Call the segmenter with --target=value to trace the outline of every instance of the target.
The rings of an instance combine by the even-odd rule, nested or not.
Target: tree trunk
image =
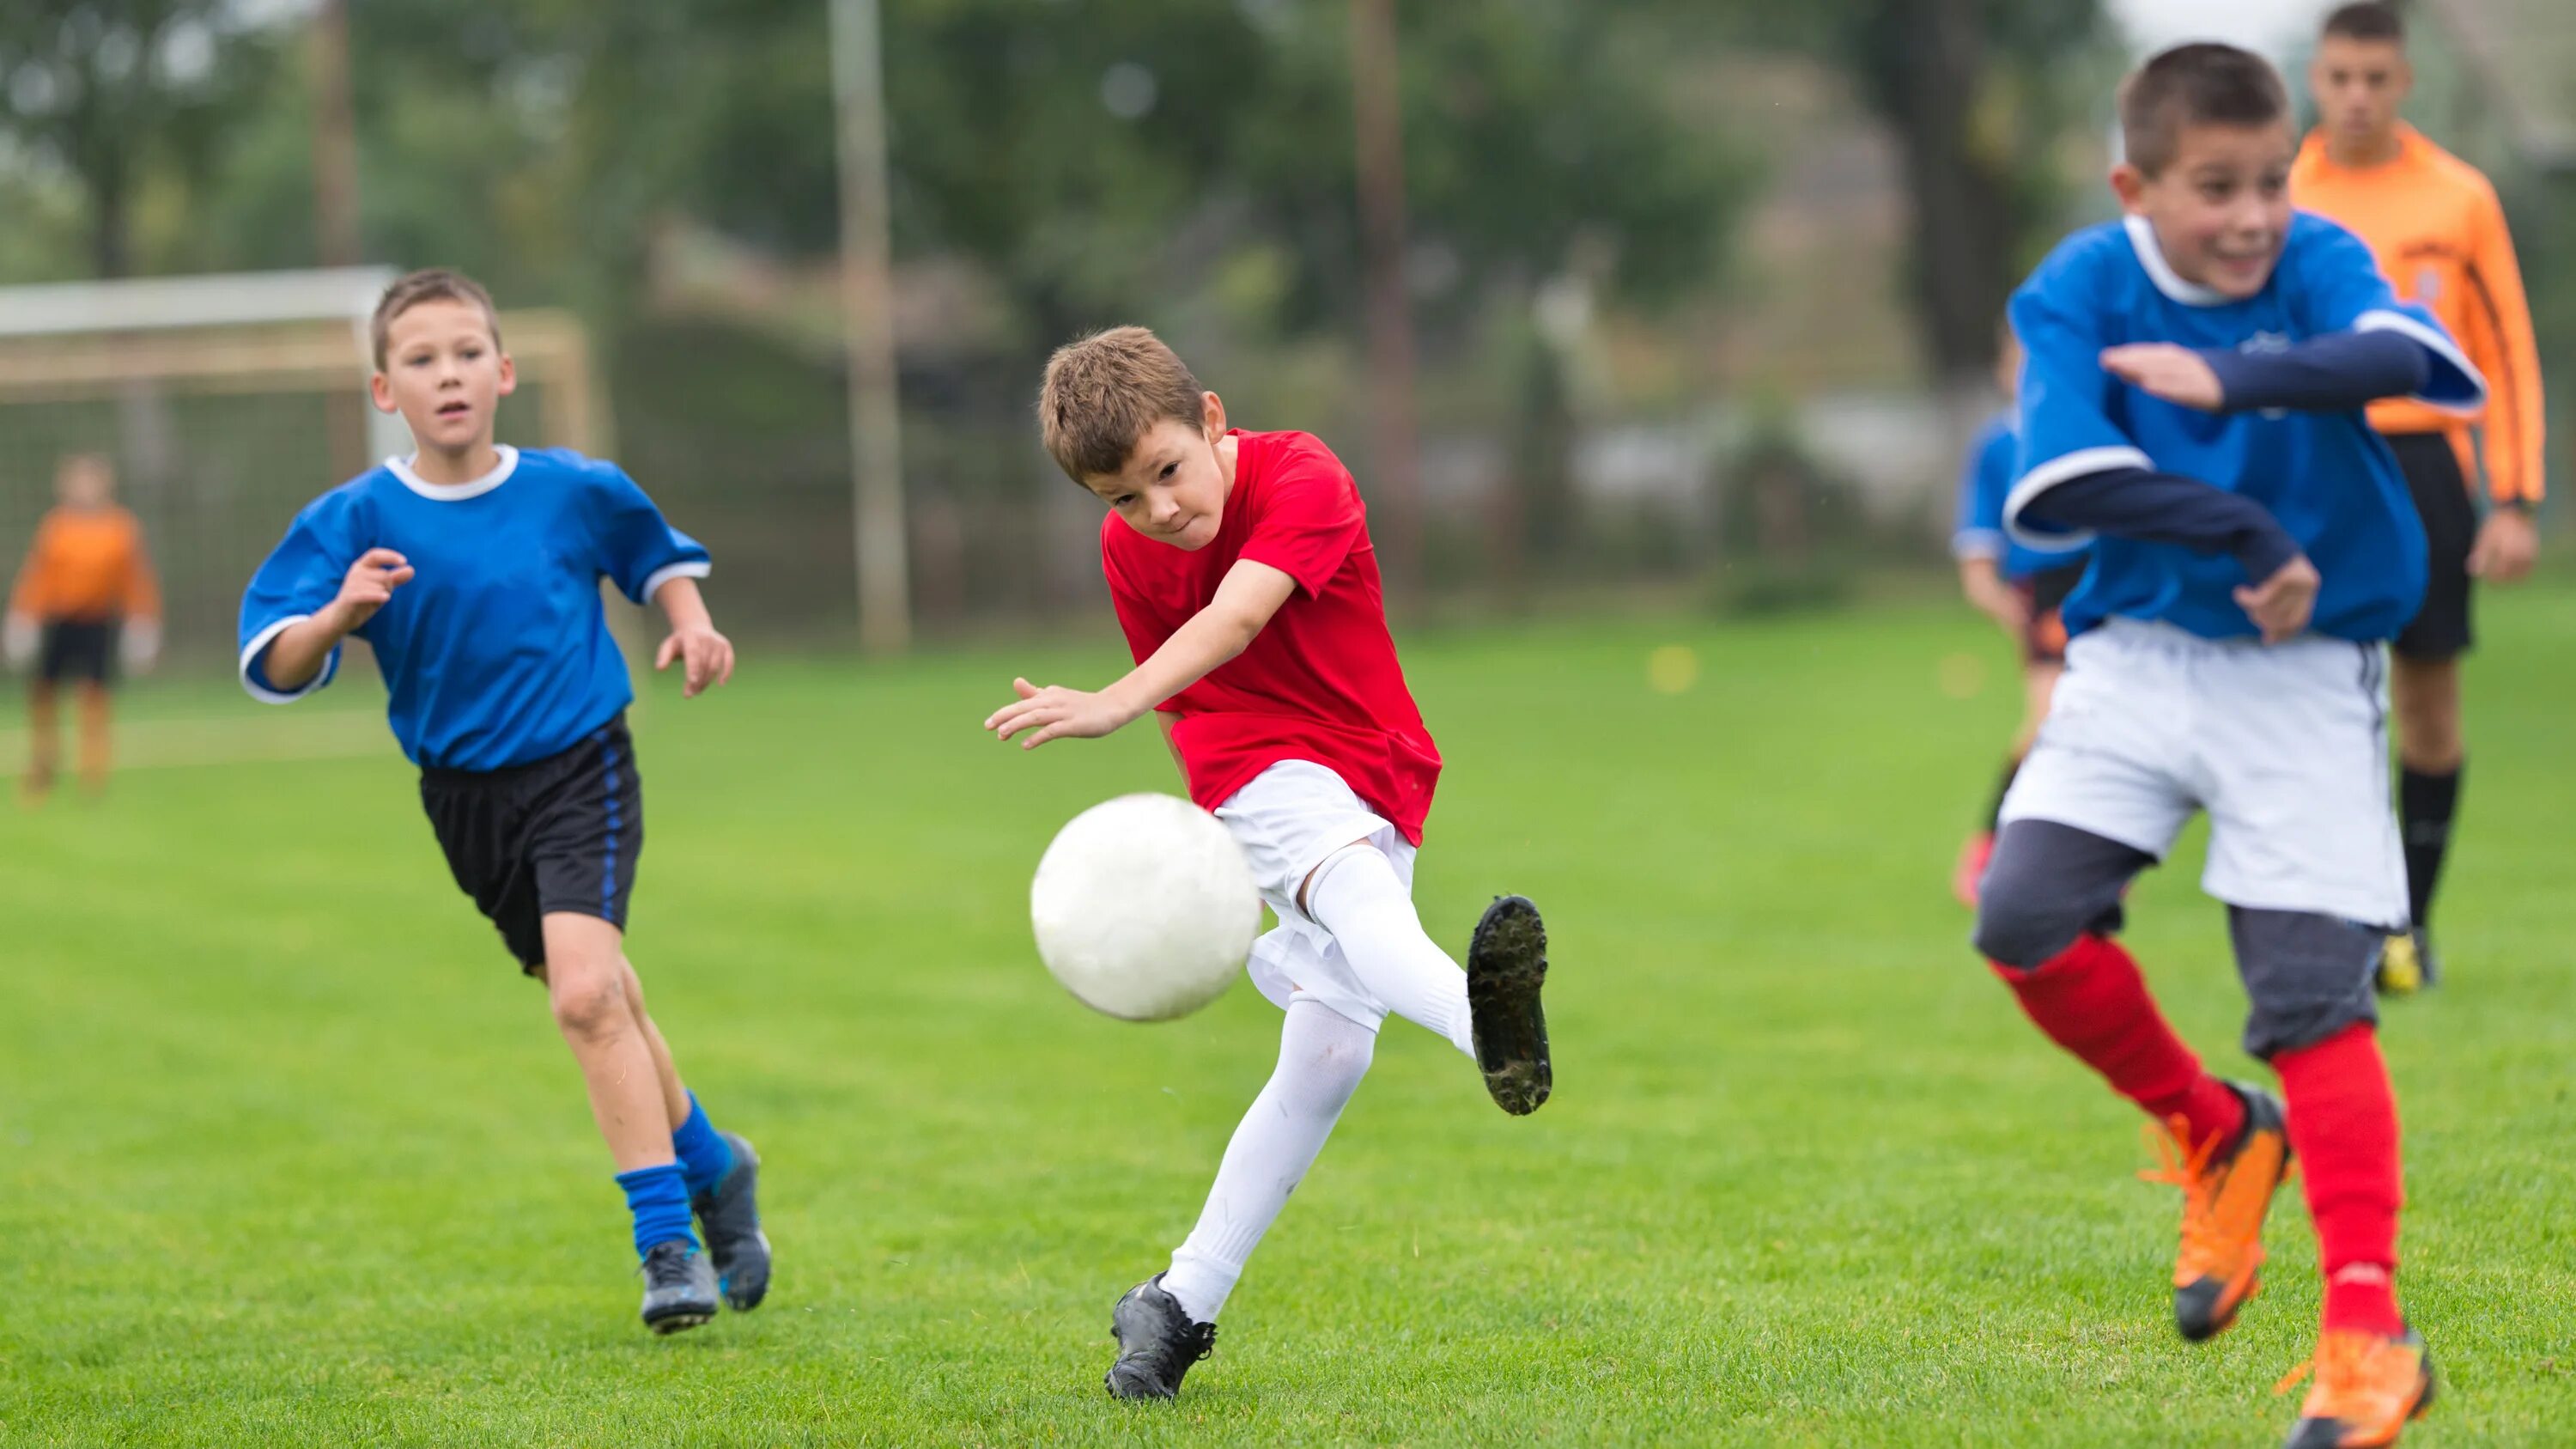
[[[1873,67],[1880,112],[1897,132],[1914,222],[1910,270],[1920,335],[1927,363],[1945,384],[1987,371],[1994,358],[1996,325],[2015,281],[2013,221],[2004,177],[1996,173],[1994,159],[1975,154],[1968,130],[1986,70],[1973,0],[1898,0],[1882,8],[1881,43]]]

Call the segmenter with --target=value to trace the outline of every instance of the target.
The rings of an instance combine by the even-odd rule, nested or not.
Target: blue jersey
[[[2008,411],[1988,421],[1972,442],[1958,488],[1957,517],[1952,543],[1953,555],[1961,559],[1984,558],[1996,560],[2003,579],[2020,582],[2044,571],[2083,564],[2091,547],[2082,543],[2039,548],[2008,535],[2004,525],[2005,504],[2013,482],[2018,444],[2014,414]]]
[[[2295,212],[2277,266],[2259,294],[2237,302],[2175,274],[2142,217],[2087,228],[2061,244],[2012,298],[2010,320],[2027,353],[2020,391],[2020,441],[2006,513],[2007,530],[2032,543],[2067,540],[2020,516],[2027,502],[2058,482],[2133,467],[2187,477],[2257,500],[2277,519],[2322,575],[2311,630],[2365,642],[2391,638],[2415,615],[2427,583],[2426,539],[2395,459],[2359,411],[2210,413],[2159,400],[2108,375],[2097,360],[2104,347],[2139,341],[2261,353],[2328,333],[2389,328],[2417,340],[2433,358],[2421,400],[2448,408],[2473,408],[2484,399],[2483,381],[2429,312],[2398,301],[2363,242],[2332,221]],[[2207,638],[2256,637],[2260,632],[2231,596],[2248,579],[2233,557],[2195,553],[2179,545],[2104,536],[2087,577],[2064,607],[2071,633],[2113,616],[2166,622]]]
[[[277,690],[264,673],[264,653],[279,632],[331,604],[351,566],[371,547],[404,554],[417,573],[355,633],[371,645],[389,691],[389,724],[408,758],[420,766],[485,772],[528,763],[568,750],[632,702],[627,668],[605,622],[599,583],[605,577],[640,604],[671,577],[704,577],[711,566],[705,548],[670,526],[644,492],[615,465],[566,450],[503,449],[495,471],[471,483],[435,486],[394,459],[324,495],[302,511],[247,587],[239,622],[241,680],[252,695],[283,704],[322,688],[337,673],[337,648],[314,679],[295,691]]]

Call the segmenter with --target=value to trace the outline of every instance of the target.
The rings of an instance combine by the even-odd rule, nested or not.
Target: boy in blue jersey
[[[2163,1173],[2185,1196],[2174,1303],[2178,1328],[2195,1341],[2224,1330],[2256,1288],[2262,1217],[2297,1155],[2326,1278],[2314,1384],[2288,1440],[2295,1447],[2386,1445],[2431,1401],[2433,1370],[2392,1291],[2401,1182],[2394,1094],[2375,1038],[2373,974],[2386,932],[2406,921],[2405,875],[2391,814],[2384,697],[2386,644],[2413,616],[2426,582],[2426,542],[2397,465],[2360,410],[2380,396],[2474,405],[2484,385],[2437,322],[2397,301],[2362,242],[2328,220],[2292,211],[2285,189],[2294,151],[2282,82],[2260,58],[2226,45],[2185,45],[2151,59],[2122,88],[2125,159],[2111,177],[2126,216],[2068,238],[2014,296],[2010,320],[2027,352],[2007,532],[2037,542],[2096,538],[2094,562],[2066,605],[2069,667],[2035,747],[2008,795],[1974,938],[2036,1024],[2165,1126]],[[2167,852],[2195,809],[2212,818],[2204,889],[2227,905],[2236,959],[2252,1005],[2243,1044],[2279,1074],[2281,1093],[2216,1080],[2164,1022],[2133,959],[2114,941],[2123,889]]]
[[[1952,543],[1965,599],[1996,622],[2022,652],[2025,708],[1996,790],[1976,832],[1964,843],[1953,876],[1953,895],[1972,909],[1990,858],[2003,800],[2044,719],[2063,667],[2066,639],[2061,606],[2083,575],[2090,552],[2082,546],[2038,548],[2012,540],[2003,529],[2004,505],[2013,479],[2018,436],[2011,408],[1985,424],[1971,445],[1959,486],[1957,521]],[[2022,353],[2007,325],[2000,328],[1996,379],[2008,402],[2016,396]]]
[[[494,413],[515,382],[488,294],[467,278],[437,269],[405,276],[386,291],[372,320],[375,405],[404,416],[417,446],[309,504],[249,584],[240,617],[240,678],[257,699],[286,704],[330,683],[345,637],[368,641],[388,688],[391,729],[421,773],[422,801],[457,882],[496,927],[525,972],[545,984],[555,1020],[578,1063],[628,1202],[645,1284],[642,1317],[659,1334],[704,1324],[723,1303],[744,1311],[762,1301],[771,1256],[756,1207],[757,1158],[746,1140],[714,1129],[680,1079],[623,951],[623,928],[643,837],[639,780],[623,713],[633,698],[624,661],[605,624],[599,581],[661,607],[672,625],[655,665],[684,664],[686,696],[730,679],[733,648],[714,628],[696,582],[710,571],[707,550],[669,525],[639,487],[614,465],[564,450],[522,451],[494,444]],[[693,1208],[707,1236],[704,1252],[690,1227]]]

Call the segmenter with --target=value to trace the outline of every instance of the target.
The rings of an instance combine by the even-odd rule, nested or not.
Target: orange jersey
[[[43,619],[103,620],[133,618],[157,621],[162,610],[157,582],[143,547],[139,525],[133,515],[121,507],[86,510],[57,507],[44,518],[10,597],[9,613]]]
[[[2369,245],[2399,297],[2427,307],[2439,317],[2489,383],[2489,399],[2484,413],[2486,474],[2495,499],[2537,502],[2543,494],[2543,397],[2533,328],[2513,248],[2495,192],[2484,175],[2402,124],[2397,158],[2380,165],[2353,170],[2331,162],[2322,132],[2312,133],[2302,145],[2290,176],[2292,199],[2300,208],[2326,215],[2356,233]],[[2376,403],[2369,411],[2370,422],[2384,433],[2443,432],[2475,476],[2467,420],[2405,398]]]

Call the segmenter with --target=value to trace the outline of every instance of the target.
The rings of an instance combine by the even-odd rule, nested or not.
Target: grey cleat
[[[1106,1388],[1113,1397],[1125,1400],[1172,1400],[1191,1365],[1212,1355],[1216,1337],[1216,1325],[1193,1323],[1174,1297],[1160,1287],[1160,1274],[1124,1294],[1113,1309],[1113,1331],[1121,1351],[1106,1377]]]
[[[674,1239],[655,1245],[643,1258],[640,1268],[645,1284],[641,1313],[644,1324],[657,1334],[668,1334],[703,1325],[719,1311],[716,1269],[707,1255],[685,1240]]]
[[[756,1202],[759,1159],[750,1142],[738,1135],[726,1131],[721,1134],[733,1151],[733,1167],[716,1186],[691,1201],[727,1307],[746,1312],[762,1303],[770,1284],[772,1250],[763,1230]]]

